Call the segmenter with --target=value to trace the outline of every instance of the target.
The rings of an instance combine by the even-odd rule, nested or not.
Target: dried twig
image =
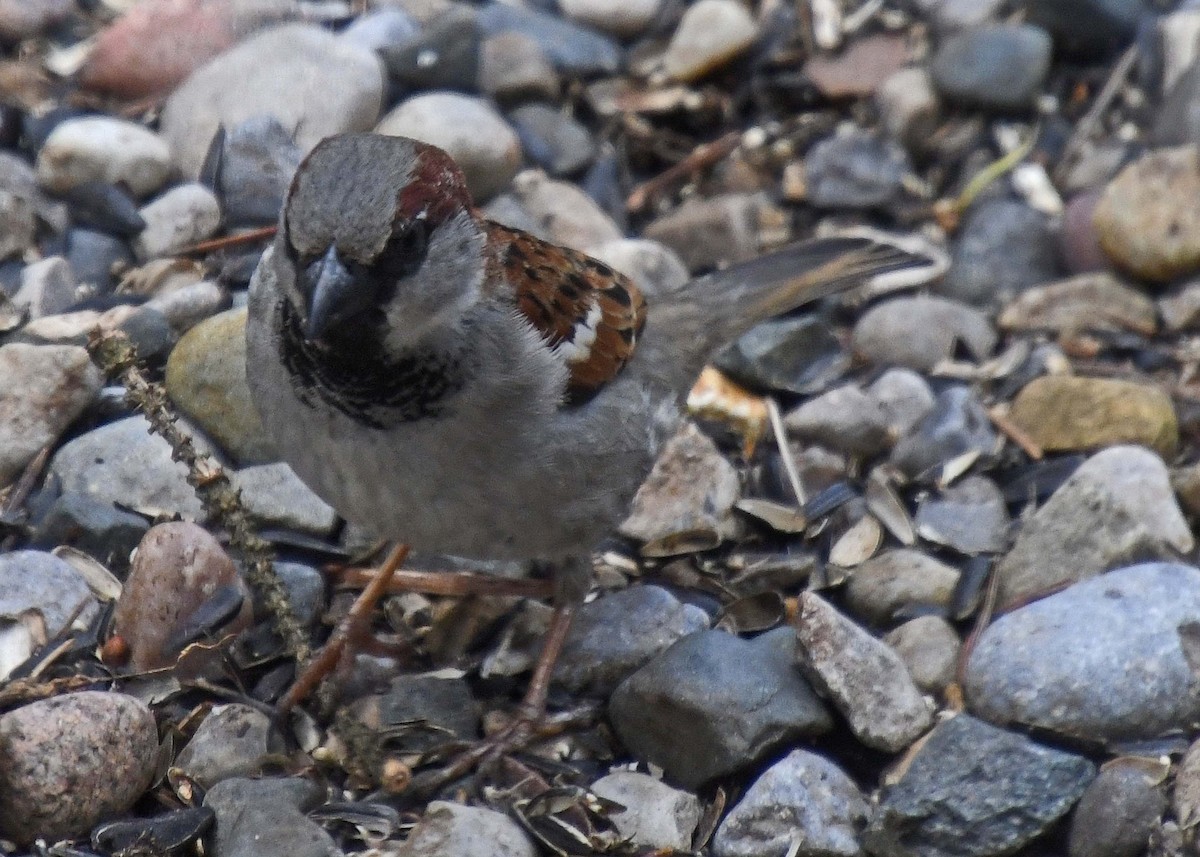
[[[179,256],[200,255],[211,253],[220,250],[259,242],[273,237],[277,231],[277,227],[273,225],[209,240],[188,246],[176,251],[175,255]]]
[[[987,412],[990,420],[1007,438],[1015,443],[1033,460],[1041,460],[1044,456],[1044,450],[1027,432],[1011,420],[1007,413],[1000,406],[990,408]]]
[[[961,647],[956,668],[955,683],[960,687],[964,687],[966,668],[970,657],[980,638],[991,622],[994,614],[999,590],[999,569],[994,566],[990,569],[988,584],[983,602],[977,612],[974,626]]]
[[[730,132],[714,141],[698,147],[681,160],[654,177],[640,184],[631,191],[626,201],[626,206],[629,211],[635,213],[641,210],[655,197],[664,192],[673,185],[682,181],[719,161],[734,151],[740,144],[742,137],[741,131]]]
[[[222,468],[208,456],[198,452],[192,440],[178,426],[165,390],[161,385],[147,380],[139,366],[136,350],[127,337],[118,333],[101,333],[97,331],[90,337],[89,350],[106,374],[119,380],[126,389],[126,400],[146,416],[152,429],[170,444],[173,458],[188,466],[188,478],[211,518],[228,532],[231,547],[245,560],[248,581],[262,597],[275,622],[275,626],[291,656],[303,664],[311,658],[307,636],[292,610],[285,588],[273,569],[273,553],[268,542],[258,536],[236,490]]]
[[[1076,161],[1085,142],[1097,125],[1124,83],[1140,55],[1136,44],[1129,47],[1114,66],[1108,78],[1088,110],[1075,126],[1068,140],[1064,146],[1058,162],[1053,172],[1055,183],[1059,185],[1063,184],[1066,172]]]
[[[804,488],[802,480],[788,441],[779,406],[773,397],[767,396],[766,401],[771,426],[789,482],[799,507],[804,507],[807,502],[807,494]]]
[[[397,569],[385,590],[388,594],[413,592],[427,595],[459,597],[470,595],[504,595],[544,599],[552,597],[555,586],[551,580],[497,577],[481,573],[445,571],[421,571]],[[338,585],[353,588],[368,586],[377,576],[376,569],[347,568],[336,573]]]

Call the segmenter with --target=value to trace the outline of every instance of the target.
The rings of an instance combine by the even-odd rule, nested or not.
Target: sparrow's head
[[[369,134],[347,134],[329,138],[320,143],[299,167],[285,202],[275,253],[291,276],[283,278],[284,290],[303,323],[303,337],[314,342],[357,337],[368,331],[385,331],[398,348],[418,337],[439,319],[476,299],[482,281],[485,238],[459,168],[442,149],[407,138]]]

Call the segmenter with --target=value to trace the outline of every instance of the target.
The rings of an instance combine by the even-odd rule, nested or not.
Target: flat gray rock
[[[1014,545],[996,569],[1000,578],[997,604],[1001,607],[1067,582],[1078,581],[1142,558],[1172,556],[1190,551],[1195,542],[1171,488],[1168,470],[1160,457],[1142,446],[1114,446],[1099,452],[1082,464],[1023,526]]]
[[[382,105],[384,78],[382,65],[374,53],[314,25],[293,23],[278,26],[249,38],[194,72],[165,102],[160,122],[161,135],[170,143],[177,164],[185,177],[197,177],[218,124],[231,127],[255,116],[272,116],[285,128],[294,131],[296,142],[305,153],[323,138],[340,132],[368,130],[376,120]]]
[[[71,345],[37,345],[13,343],[0,347],[0,487],[6,486],[18,477],[23,469],[45,444],[55,439],[95,398],[103,382],[102,374],[91,362],[85,349]]]
[[[76,491],[150,516],[179,514],[190,521],[203,518],[203,509],[191,485],[186,481],[186,466],[172,460],[170,446],[162,437],[150,433],[148,422],[140,415],[107,424],[84,434],[61,447],[51,460],[48,473],[61,481],[63,491]]]
[[[607,695],[627,676],[682,637],[706,629],[709,623],[707,614],[700,608],[682,603],[666,590],[656,586],[632,586],[583,605],[574,620],[555,670],[554,681],[575,692]]]
[[[833,724],[821,701],[793,664],[795,633],[789,628],[780,628],[749,641],[719,630],[705,631],[685,637],[625,680],[610,699],[609,714],[617,733],[635,756],[663,767],[669,780],[689,788],[745,767],[785,742],[826,732]]]
[[[1189,730],[1200,717],[1200,683],[1194,669],[1200,661],[1200,569],[1166,562],[1131,566],[1092,578],[999,618],[981,637],[967,665],[965,688],[971,711],[996,723],[1018,723],[1068,736],[1097,740],[1151,739],[1173,730]]]
[[[937,727],[913,758],[899,782],[887,790],[863,838],[867,850],[878,857],[990,857],[1014,852],[1041,834],[1069,811],[1096,774],[1093,764],[1081,756],[1042,746],[1019,734],[1004,731],[963,713]]]
[[[591,790],[594,794],[622,805],[626,809],[615,813],[610,817],[619,834],[634,844],[649,848],[685,851],[690,849],[694,833],[702,815],[700,800],[694,794],[676,789],[647,774],[625,770],[617,770],[592,783]]]
[[[343,854],[325,830],[306,816],[305,812],[320,804],[324,795],[322,787],[314,781],[298,778],[276,778],[257,780],[234,778],[221,781],[206,794],[203,804],[216,812],[215,853],[225,857],[332,857]]]
[[[858,626],[813,592],[800,595],[797,625],[797,662],[804,673],[846,718],[851,730],[860,741],[870,747],[888,752],[896,752],[906,747],[928,729],[932,721],[932,711],[916,686],[903,662],[893,649]]]
[[[796,854],[826,857],[857,857],[861,852],[859,832],[868,814],[868,805],[854,782],[835,764],[822,756],[803,750],[794,750],[755,780],[725,818],[714,837],[713,850],[716,857],[775,857],[790,852],[789,847],[799,844]]]
[[[434,801],[429,804],[423,817],[412,830],[408,838],[393,852],[400,857],[511,857],[536,857],[537,852],[529,838],[517,823],[502,812],[481,807],[473,807],[447,801]]]

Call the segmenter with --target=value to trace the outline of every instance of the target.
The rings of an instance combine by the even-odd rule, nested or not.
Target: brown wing
[[[569,372],[566,403],[573,406],[587,401],[620,372],[633,353],[646,319],[646,302],[640,291],[628,278],[583,253],[549,243],[524,232],[492,223],[488,226],[493,262],[501,267],[502,281],[512,285],[515,306],[543,337],[546,344],[565,364]]]

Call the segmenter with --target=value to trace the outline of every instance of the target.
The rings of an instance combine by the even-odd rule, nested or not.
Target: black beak
[[[312,285],[312,289],[305,328],[305,337],[311,341],[319,339],[328,329],[368,308],[374,299],[375,291],[374,283],[367,277],[357,276],[348,269],[338,256],[336,246],[330,246],[324,256],[307,267],[305,274]]]

